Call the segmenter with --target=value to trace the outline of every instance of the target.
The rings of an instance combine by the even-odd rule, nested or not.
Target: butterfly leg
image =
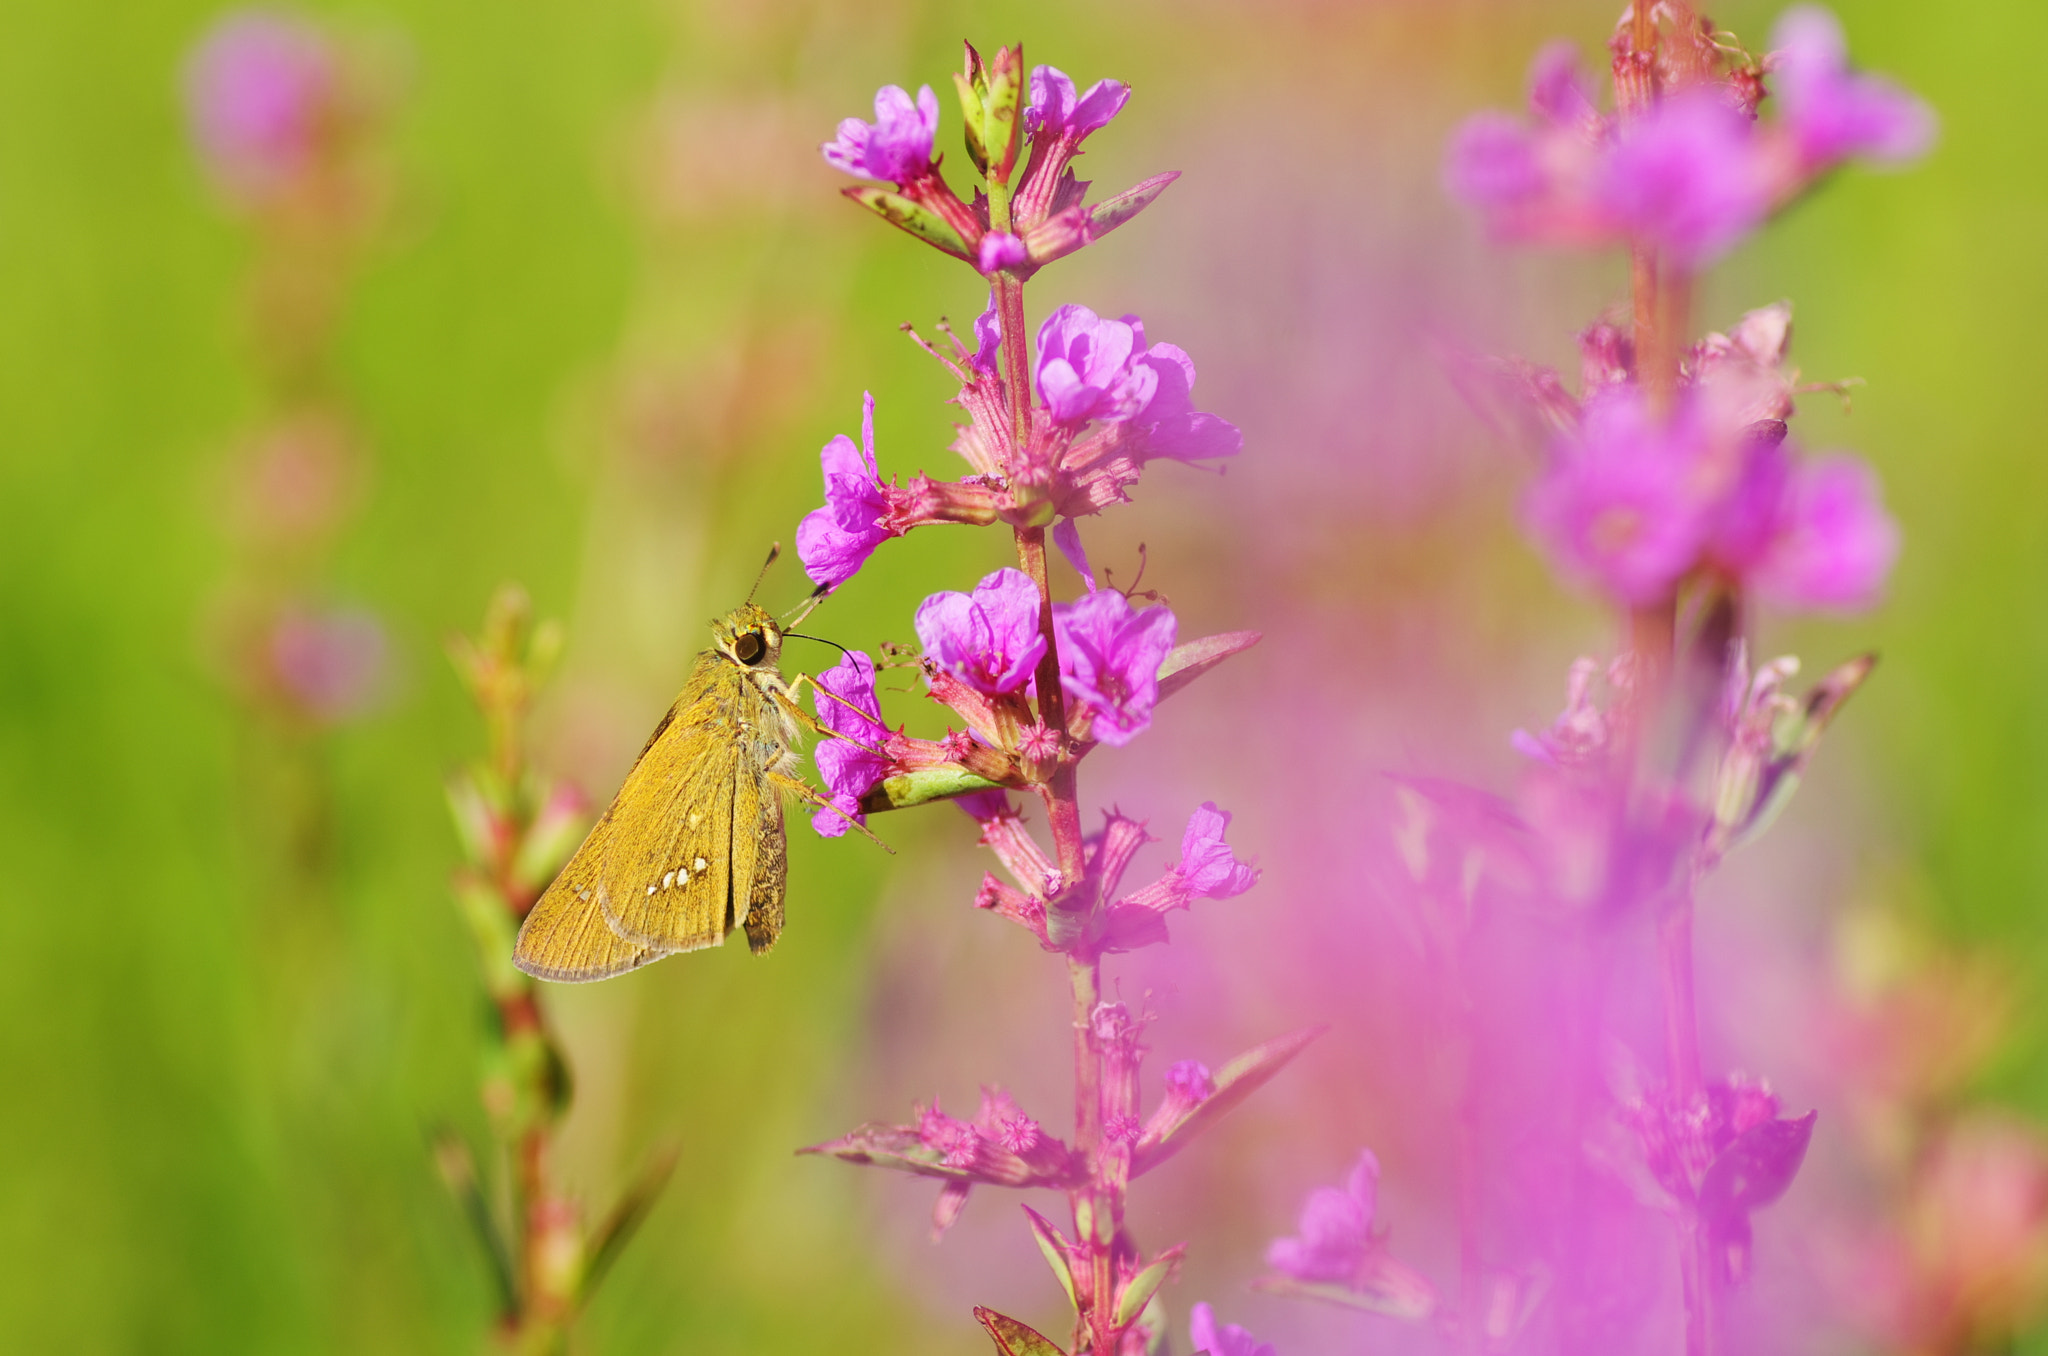
[[[795,795],[820,809],[829,811],[843,819],[853,828],[885,851],[894,854],[894,849],[851,815],[838,806],[803,779],[772,771],[767,774],[770,782],[781,789]]]
[[[811,674],[801,673],[788,683],[786,692],[781,695],[794,719],[805,728],[822,737],[843,739],[881,757],[888,757],[886,751],[833,730],[797,704],[797,698],[803,686],[807,684],[827,698],[868,719],[873,719],[869,714],[819,684]]]

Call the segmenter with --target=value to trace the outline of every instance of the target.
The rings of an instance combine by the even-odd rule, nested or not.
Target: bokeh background
[[[287,727],[260,714],[219,620],[264,561],[239,524],[250,433],[274,413],[279,386],[249,320],[259,234],[211,188],[186,136],[180,72],[217,6],[137,0],[118,6],[7,4],[0,54],[0,684],[0,1334],[18,1351],[474,1351],[489,1319],[486,1276],[427,1150],[436,1125],[483,1136],[475,1083],[485,1003],[447,881],[458,856],[441,785],[483,738],[442,650],[509,578],[568,626],[568,652],[535,722],[540,761],[607,795],[705,634],[818,497],[816,451],[875,391],[884,471],[950,474],[944,376],[895,330],[981,309],[976,278],[844,204],[814,147],[888,81],[942,89],[965,36],[1138,90],[1081,168],[1110,189],[1168,167],[1187,174],[1143,219],[1033,284],[1035,314],[1065,299],[1142,315],[1201,364],[1200,403],[1242,425],[1247,448],[1225,479],[1163,465],[1089,543],[1126,580],[1141,542],[1188,635],[1255,625],[1269,637],[1091,774],[1091,788],[1169,836],[1201,798],[1239,812],[1232,839],[1268,868],[1259,890],[1177,924],[1173,960],[1126,966],[1125,997],[1151,996],[1157,1057],[1209,1060],[1314,1019],[1338,1028],[1231,1126],[1137,1189],[1147,1241],[1194,1244],[1174,1313],[1201,1297],[1290,1350],[1363,1350],[1396,1339],[1378,1319],[1305,1311],[1244,1290],[1302,1194],[1374,1142],[1388,1164],[1386,1222],[1425,1268],[1450,1258],[1425,1032],[1398,1011],[1403,957],[1357,861],[1383,768],[1505,778],[1507,730],[1550,718],[1571,656],[1610,644],[1600,611],[1557,587],[1511,525],[1520,454],[1458,401],[1442,354],[1520,351],[1563,362],[1573,330],[1622,294],[1617,260],[1491,252],[1437,187],[1443,136],[1471,108],[1516,104],[1529,52],[1559,33],[1598,50],[1613,3],[846,3],[358,3],[306,6],[377,70],[376,211],[342,274],[324,382],[353,431],[348,504],[300,581],[311,598],[382,628],[377,677],[337,720]],[[1710,1062],[1769,1073],[1790,1104],[1824,1109],[1808,1177],[1761,1227],[1760,1270],[1817,1293],[1827,1220],[1884,1216],[1829,1068],[1827,989],[1873,945],[2002,997],[2004,1032],[1944,1096],[2048,1117],[2048,766],[2044,388],[2036,373],[2048,232],[2048,11],[1843,0],[1854,55],[1923,93],[1944,120],[1940,149],[1910,174],[1840,176],[1717,272],[1701,297],[1702,325],[1790,296],[1807,375],[1866,378],[1849,413],[1809,400],[1806,440],[1853,445],[1880,467],[1908,543],[1888,604],[1867,617],[1766,626],[1766,645],[1823,666],[1872,645],[1885,656],[1772,845],[1734,874],[1702,921]],[[945,808],[878,823],[899,854],[793,832],[789,933],[768,961],[729,948],[552,997],[579,1081],[560,1169],[600,1202],[667,1143],[683,1166],[580,1329],[589,1353],[978,1350],[974,1302],[1056,1325],[1059,1300],[1010,1202],[979,1196],[943,1245],[925,1241],[930,1188],[789,1152],[938,1093],[956,1111],[1000,1079],[1050,1123],[1065,1119],[1064,994],[1057,966],[970,904],[979,876],[967,820]],[[813,625],[850,646],[908,640],[915,601],[1004,563],[1001,534],[931,530],[888,545]],[[1763,1351],[1884,1346],[1811,1294]],[[1741,0],[1714,17],[1759,42],[1777,7]],[[763,589],[781,607],[803,588],[787,562]],[[908,692],[890,715],[937,728]]]

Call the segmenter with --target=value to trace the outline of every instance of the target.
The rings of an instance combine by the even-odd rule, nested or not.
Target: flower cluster
[[[1791,332],[1790,307],[1782,303],[1750,312],[1726,334],[1709,333],[1684,355],[1672,410],[1659,415],[1606,324],[1582,333],[1583,394],[1575,400],[1547,368],[1522,369],[1521,379],[1553,428],[1542,469],[1523,502],[1524,523],[1563,572],[1630,606],[1657,602],[1691,580],[1707,581],[1791,609],[1856,609],[1874,602],[1898,553],[1898,531],[1883,507],[1876,477],[1862,461],[1844,452],[1802,457],[1789,433],[1798,376],[1784,365]]]
[[[869,397],[859,444],[839,436],[822,451],[826,501],[797,530],[798,554],[822,593],[847,583],[884,541],[930,523],[1009,528],[1019,565],[990,572],[970,589],[934,591],[915,610],[916,657],[884,649],[884,663],[916,668],[926,694],[952,717],[942,738],[917,737],[882,720],[875,659],[855,651],[815,680],[814,712],[829,736],[815,756],[826,794],[813,826],[831,836],[875,813],[951,798],[968,814],[1008,879],[986,872],[974,904],[1019,925],[1063,963],[1082,1031],[1059,1034],[1076,1056],[1074,1135],[1063,1140],[992,1086],[971,1121],[922,1105],[908,1124],[870,1124],[811,1151],[942,1181],[933,1224],[942,1234],[977,1187],[1052,1187],[1068,1195],[1070,1228],[1026,1210],[1038,1243],[1074,1308],[1080,1351],[1129,1352],[1164,1339],[1160,1292],[1178,1271],[1183,1244],[1146,1255],[1124,1217],[1128,1183],[1159,1166],[1288,1063],[1320,1030],[1299,1031],[1256,1047],[1214,1071],[1195,1059],[1171,1064],[1148,1112],[1140,1095],[1149,1015],[1102,997],[1103,958],[1168,941],[1167,915],[1200,899],[1230,899],[1253,888],[1259,871],[1227,841],[1231,814],[1206,801],[1188,816],[1176,858],[1135,889],[1124,881],[1152,837],[1142,820],[1108,809],[1096,833],[1083,830],[1077,772],[1093,750],[1129,745],[1153,726],[1161,701],[1260,638],[1248,631],[1184,640],[1174,611],[1155,597],[1098,585],[1074,521],[1125,501],[1150,461],[1215,462],[1240,452],[1239,430],[1194,406],[1195,362],[1177,345],[1151,342],[1139,317],[1106,318],[1082,305],[1058,306],[1034,329],[1025,321],[1024,283],[1047,263],[1097,240],[1149,204],[1175,176],[1166,173],[1092,207],[1070,164],[1126,104],[1128,88],[1108,79],[1082,92],[1061,71],[1041,65],[1025,80],[1020,48],[985,59],[971,48],[958,79],[967,151],[984,184],[969,206],[944,181],[935,149],[939,102],[930,88],[881,90],[873,123],[849,119],[823,153],[835,168],[892,186],[847,189],[847,196],[983,274],[991,295],[968,343],[944,325],[945,350],[916,339],[954,377],[966,419],[952,444],[970,469],[959,481],[883,479]],[[1270,1356],[1271,1350],[1198,1305],[1190,1320],[1197,1342],[1217,1356]],[[1058,1345],[1000,1313],[976,1312],[1003,1351],[1059,1352]],[[1082,577],[1080,596],[1055,600],[1047,571],[1047,536]],[[1051,848],[1030,829],[1019,795],[1043,807]]]
[[[1599,112],[1570,45],[1554,44],[1539,53],[1530,72],[1530,122],[1497,113],[1477,114],[1460,129],[1452,145],[1445,173],[1452,192],[1481,212],[1499,239],[1594,246],[1630,243],[1654,247],[1689,269],[1710,263],[1821,176],[1853,157],[1895,165],[1920,155],[1933,140],[1934,120],[1924,104],[1886,81],[1849,70],[1843,34],[1832,14],[1803,6],[1781,18],[1768,55],[1753,59],[1713,32],[1678,32],[1658,47],[1648,69],[1664,96],[1639,114]],[[1757,115],[1766,93],[1776,94],[1780,115],[1767,121]]]

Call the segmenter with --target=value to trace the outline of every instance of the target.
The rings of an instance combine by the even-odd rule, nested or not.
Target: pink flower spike
[[[1883,506],[1880,485],[1874,472],[1862,461],[1844,453],[1810,459],[1793,473],[1781,527],[1749,579],[1759,597],[1786,607],[1827,610],[1858,610],[1876,602],[1900,550],[1900,531]]]
[[[861,448],[843,435],[836,436],[821,451],[826,503],[802,519],[796,534],[797,553],[813,583],[836,587],[852,577],[881,542],[893,534],[882,522],[891,508],[886,488],[881,481],[874,448],[873,427],[874,400],[871,393],[864,394]]]
[[[229,197],[256,204],[279,196],[309,171],[320,152],[324,123],[336,94],[337,74],[333,53],[323,36],[307,22],[278,12],[243,10],[224,17],[204,37],[187,64],[185,85],[192,135],[209,171]]]
[[[1524,498],[1523,516],[1526,526],[1565,574],[1595,583],[1625,603],[1646,604],[1667,594],[1696,561],[1708,526],[1696,483],[1705,451],[1693,409],[1685,407],[1667,424],[1653,418],[1639,390],[1620,387],[1586,404],[1580,429],[1555,443],[1549,465]]]
[[[820,146],[827,163],[851,175],[905,185],[932,172],[939,109],[937,98],[929,86],[920,87],[915,103],[903,88],[891,84],[878,91],[874,103],[876,120],[872,125],[853,117],[841,121],[836,139]]]
[[[1782,120],[1792,133],[1804,169],[1816,173],[1855,155],[1896,166],[1917,158],[1933,144],[1935,115],[1922,101],[1885,79],[1850,72],[1842,27],[1834,15],[1820,6],[1802,5],[1785,12],[1772,32],[1774,86],[1783,110]]]
[[[1266,1262],[1276,1270],[1303,1282],[1348,1282],[1357,1275],[1365,1261],[1370,1246],[1380,1168],[1376,1156],[1366,1148],[1343,1189],[1324,1187],[1312,1190],[1299,1217],[1297,1236],[1276,1239],[1269,1248]]]
[[[1695,269],[1721,255],[1761,222],[1771,205],[1771,179],[1751,122],[1712,90],[1682,93],[1657,106],[1653,114],[1628,126],[1606,157],[1597,186],[1598,202],[1625,232],[1670,253],[1679,264]]]
[[[1003,568],[985,577],[970,594],[949,591],[931,595],[918,609],[914,624],[926,656],[985,695],[996,696],[1016,691],[1024,685],[1045,651],[1039,593],[1030,578],[1014,568]]]
[[[1170,609],[1158,605],[1139,613],[1123,594],[1114,590],[1097,590],[1074,602],[1054,605],[1065,693],[1076,715],[1085,719],[1090,738],[1115,746],[1124,745],[1148,728],[1158,695],[1158,670],[1175,643],[1178,623]]]
[[[1235,1324],[1217,1325],[1211,1307],[1205,1302],[1197,1302],[1190,1310],[1189,1334],[1192,1351],[1210,1356],[1278,1356],[1274,1344],[1260,1342],[1242,1327]]]

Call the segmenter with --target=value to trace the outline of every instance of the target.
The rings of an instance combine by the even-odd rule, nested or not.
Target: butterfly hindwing
[[[600,823],[572,861],[529,912],[517,938],[514,959],[519,969],[535,977],[560,982],[586,982],[609,978],[670,954],[666,949],[637,945],[618,935],[605,920],[595,894],[595,864],[602,856],[604,846],[599,837],[609,821]]]

